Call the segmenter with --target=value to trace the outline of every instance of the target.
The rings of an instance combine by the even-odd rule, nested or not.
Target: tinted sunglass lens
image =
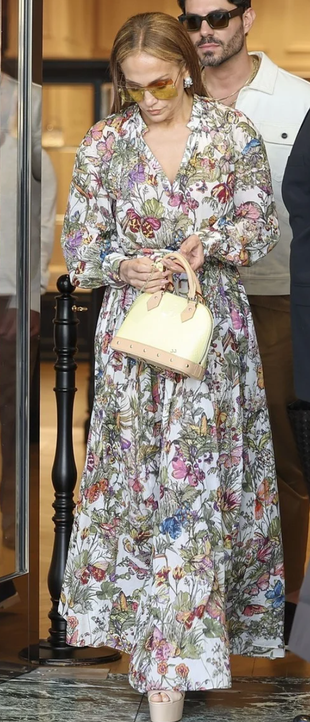
[[[198,15],[193,15],[187,17],[184,23],[185,29],[190,32],[193,32],[199,30],[201,26],[202,22],[202,17]]]
[[[228,13],[215,11],[210,13],[205,17],[195,14],[187,16],[183,23],[185,28],[189,32],[194,32],[200,30],[203,21],[206,20],[212,29],[222,29],[228,27],[229,21]]]
[[[127,93],[131,100],[132,100],[135,102],[141,102],[142,98],[143,100],[143,94],[144,96],[143,90],[130,88],[127,88]]]
[[[160,84],[156,84],[143,88],[134,88],[130,87],[120,88],[120,91],[122,102],[127,102],[131,100],[137,103],[142,102],[146,91],[152,94],[155,98],[160,99],[168,99],[177,96],[177,88],[172,80],[167,80],[169,81],[164,81]]]
[[[223,29],[227,27],[228,27],[229,22],[229,18],[227,13],[224,13],[214,12],[209,14],[207,17],[208,21],[208,23],[212,29]]]
[[[177,94],[177,90],[175,86],[173,85],[167,85],[167,86],[160,88],[152,89],[151,91],[154,96],[158,99],[168,99],[176,96]]]

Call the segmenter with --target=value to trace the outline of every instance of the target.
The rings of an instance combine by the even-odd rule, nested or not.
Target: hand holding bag
[[[169,369],[186,377],[190,377],[200,380],[204,377],[207,360],[207,356],[213,333],[213,318],[211,312],[199,299],[201,295],[201,289],[198,278],[187,261],[181,254],[174,252],[165,256],[162,260],[163,266],[166,259],[176,260],[184,269],[187,275],[189,289],[187,298],[167,291],[160,291],[152,294],[145,292],[140,293],[132,305],[120,328],[112,340],[110,345],[113,350],[121,352],[133,358],[142,360],[151,365],[161,369]]]

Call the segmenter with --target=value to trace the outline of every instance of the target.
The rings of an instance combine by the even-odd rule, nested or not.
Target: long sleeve
[[[224,262],[240,266],[247,266],[251,265],[266,255],[277,243],[280,235],[277,214],[273,195],[270,171],[265,148],[263,140],[249,120],[245,123],[245,116],[241,116],[242,120],[239,124],[235,125],[233,139],[237,150],[233,169],[228,176],[227,183],[219,184],[218,188],[213,188],[213,197],[217,199],[222,209],[222,214],[214,224],[210,223],[210,219],[203,221],[197,234],[202,241],[206,257],[213,256]],[[225,202],[231,201],[233,197],[233,212],[225,212]]]
[[[106,285],[121,287],[125,285],[120,279],[118,274],[121,261],[126,260],[126,256],[122,253],[118,240],[115,221],[113,195],[109,186],[109,170],[116,138],[115,134],[101,121],[90,130],[79,147],[75,162],[61,240],[64,254],[72,283],[83,288],[94,288]],[[98,144],[98,135],[101,139]]]

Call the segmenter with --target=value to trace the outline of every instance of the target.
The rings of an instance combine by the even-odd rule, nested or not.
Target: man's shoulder
[[[297,132],[304,118],[310,107],[310,83],[275,64],[266,54],[256,51],[261,59],[260,68],[253,82],[242,90],[238,97],[236,107],[250,117],[262,133],[262,124],[266,125],[281,126],[283,132],[288,132],[286,128],[282,128],[283,124],[295,126],[289,130],[290,139]]]
[[[293,91],[296,89],[296,92],[303,92],[310,97],[310,82],[284,69],[277,65],[278,69],[278,74],[281,79],[285,81]]]
[[[288,96],[288,91],[291,93],[295,93],[299,97],[303,96],[308,99],[310,99],[310,82],[292,73],[278,65],[273,61],[264,53],[258,53],[261,57],[261,67],[260,71],[261,81],[268,77],[270,81],[272,77],[274,81],[274,87],[275,93],[283,91],[287,94],[288,101],[291,102],[292,98]],[[258,75],[258,82],[260,79]]]

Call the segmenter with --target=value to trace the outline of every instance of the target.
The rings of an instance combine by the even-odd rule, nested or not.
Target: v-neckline
[[[160,172],[164,178],[169,184],[170,188],[172,189],[176,182],[181,172],[182,167],[185,163],[190,144],[190,140],[194,131],[190,131],[185,144],[183,154],[179,165],[174,178],[171,182],[168,176],[161,163],[148,144],[144,136],[142,136],[144,144],[147,149],[149,155],[156,164]]]
[[[143,145],[146,150],[146,155],[148,155],[149,159],[156,163],[158,170],[161,174],[163,178],[169,185],[171,191],[181,173],[181,171],[186,162],[188,154],[192,150],[191,143],[194,134],[193,131],[194,130],[192,122],[195,104],[195,98],[194,96],[190,117],[186,127],[189,128],[190,132],[186,141],[181,161],[174,178],[173,182],[171,182],[166,173],[162,165],[146,141],[144,136],[148,131],[148,127],[142,117],[141,113],[139,112],[140,117],[142,122],[142,127],[141,138]]]

